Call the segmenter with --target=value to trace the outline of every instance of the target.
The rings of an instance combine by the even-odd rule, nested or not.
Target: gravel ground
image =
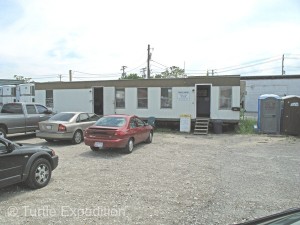
[[[0,189],[0,224],[134,224],[230,224],[242,222],[295,207],[299,207],[300,194],[300,179],[299,175],[300,161],[300,138],[281,136],[224,134],[219,135],[195,136],[191,134],[167,133],[155,133],[153,144],[141,144],[137,146],[132,154],[125,154],[118,150],[105,150],[93,153],[85,144],[72,145],[67,142],[48,143],[32,136],[15,137],[16,142],[31,143],[48,145],[55,149],[60,158],[59,165],[52,175],[51,181],[47,187],[37,190],[31,190],[21,185],[15,185]]]

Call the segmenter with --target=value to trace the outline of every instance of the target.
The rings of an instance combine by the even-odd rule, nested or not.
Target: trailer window
[[[161,88],[161,108],[172,108],[172,88]]]
[[[118,88],[120,89],[116,89],[115,96],[116,108],[125,108],[125,89],[123,88]]]
[[[148,108],[148,89],[146,88],[137,88],[137,98],[138,98],[137,100],[138,108]]]
[[[232,104],[232,87],[226,86],[222,87],[220,87],[219,100],[219,109],[224,110],[231,110]]]

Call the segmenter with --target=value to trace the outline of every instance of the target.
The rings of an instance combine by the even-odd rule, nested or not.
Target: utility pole
[[[285,75],[284,66],[284,53],[282,56],[282,75]]]
[[[145,80],[146,76],[146,67],[142,68],[140,71],[142,74],[142,76]]]
[[[61,83],[62,76],[63,75],[58,75],[58,76],[60,80]]]
[[[214,76],[214,70],[212,70],[212,76]]]
[[[122,74],[122,78],[125,78],[126,77],[125,68],[126,70],[127,66],[122,66],[121,70],[123,71]]]
[[[151,55],[150,50],[150,46],[148,43],[148,47],[147,62],[147,79],[151,78],[150,77],[150,65]]]
[[[69,70],[69,81],[72,82],[72,70]]]

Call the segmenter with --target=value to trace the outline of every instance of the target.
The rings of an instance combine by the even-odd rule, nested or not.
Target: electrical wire
[[[170,68],[169,67],[157,62],[153,60],[150,61],[158,64],[166,68]]]
[[[126,72],[130,72],[139,68],[143,65],[147,63],[145,62],[142,63],[142,64],[136,67],[135,68],[128,71]],[[142,66],[142,68],[143,68],[143,67]]]
[[[278,59],[272,59],[274,60],[265,61],[267,62],[262,62],[246,66],[244,66],[236,68],[231,69],[223,70],[220,71],[216,69],[216,71],[218,71],[220,73],[228,72],[231,71],[243,69],[255,66],[264,64],[280,60]]]

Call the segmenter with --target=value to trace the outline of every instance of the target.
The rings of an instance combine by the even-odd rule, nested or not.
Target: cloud
[[[209,1],[189,0],[184,2],[179,0],[169,1],[161,1],[155,0],[148,2],[141,0],[130,0],[126,1],[116,0],[109,1],[95,0],[80,1],[62,0],[29,0],[25,1],[8,1],[12,4],[6,4],[1,11],[2,18],[8,18],[0,24],[0,40],[1,44],[0,61],[0,72],[1,76],[13,76],[10,74],[30,74],[32,78],[42,79],[44,74],[67,74],[69,70],[80,71],[104,75],[96,78],[119,78],[121,66],[127,66],[127,71],[139,73],[140,69],[146,66],[147,52],[147,47],[150,43],[153,60],[167,66],[178,66],[186,69],[204,71],[239,64],[243,64],[252,60],[277,56],[286,53],[297,53],[300,49],[298,28],[300,24],[299,1],[267,0],[256,0],[250,1],[230,0],[226,1],[214,0]]]

